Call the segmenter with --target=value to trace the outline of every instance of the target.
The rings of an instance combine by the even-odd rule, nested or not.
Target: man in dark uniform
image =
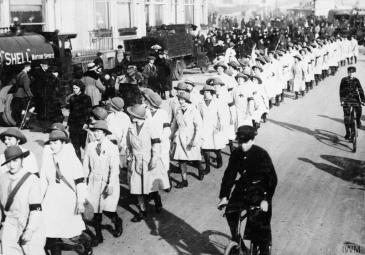
[[[351,105],[354,109],[356,114],[356,123],[359,129],[361,126],[361,121],[362,109],[361,104],[365,103],[364,91],[363,90],[359,80],[354,76],[356,69],[353,65],[348,68],[348,76],[343,78],[342,78],[340,86],[340,98],[341,106],[343,106],[344,116],[344,121],[346,132],[345,139],[349,139],[350,143],[353,140],[355,133],[352,131],[354,127],[351,127]]]
[[[15,91],[13,99],[11,103],[12,115],[13,119],[17,122],[16,123],[17,126],[21,124],[22,118],[22,111],[26,110],[28,104],[33,96],[32,91],[31,93],[30,87],[31,81],[28,75],[29,70],[30,72],[31,66],[30,62],[27,62],[23,64],[23,66],[22,70],[16,77],[16,83],[14,91]]]
[[[253,215],[249,213],[245,230],[244,239],[250,240],[259,246],[262,255],[269,255],[269,248],[271,244],[271,229],[270,224],[272,212],[272,199],[277,183],[277,176],[271,158],[265,150],[258,146],[254,145],[254,138],[256,135],[256,130],[250,126],[240,126],[237,131],[237,139],[240,146],[232,152],[228,165],[222,180],[219,198],[221,199],[218,208],[221,208],[227,204],[226,218],[234,241],[238,242],[237,230],[240,211],[229,212],[229,208],[236,207],[237,209],[237,204],[247,208],[254,206],[260,207],[259,213]],[[237,174],[240,174],[240,179],[236,181]],[[231,191],[234,185],[235,186],[231,195]]]

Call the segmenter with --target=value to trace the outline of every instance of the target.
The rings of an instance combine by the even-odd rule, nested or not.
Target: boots
[[[262,121],[265,123],[267,119],[267,113],[263,113],[261,117]]]
[[[216,152],[217,162],[217,168],[221,168],[223,163],[222,162],[222,157],[221,150],[216,150],[215,154]]]
[[[307,81],[305,84],[306,89],[305,87],[305,90],[307,94],[309,90],[309,84]]]
[[[135,223],[139,222],[146,218],[147,216],[147,215],[146,211],[143,211],[140,209],[139,213],[132,218],[131,221]]]
[[[99,244],[103,242],[103,238],[101,226],[102,218],[102,214],[100,213],[95,213],[94,216],[93,220],[92,220],[94,225],[95,231],[95,239],[93,241],[92,246],[95,247]]]
[[[187,165],[185,161],[184,163],[180,163],[179,165],[182,176],[183,176],[183,174],[187,173]],[[188,187],[188,181],[186,179],[182,179],[182,182],[178,183],[176,186],[176,188],[181,188]]]
[[[199,161],[197,162],[198,174],[198,178],[201,182],[204,178],[205,169],[204,171],[204,169],[201,161]]]
[[[344,137],[345,140],[349,140],[350,136],[350,126],[346,124],[345,123],[345,127],[346,133]]]
[[[299,99],[298,98],[298,92],[295,92],[295,100]]]
[[[275,104],[276,106],[280,106],[279,96],[277,95],[275,98]]]
[[[210,173],[210,155],[209,151],[205,150],[203,150],[203,155],[205,163],[205,169],[204,174],[206,175]]]
[[[114,229],[112,235],[117,238],[121,236],[123,232],[123,222],[121,218],[120,218],[116,212],[115,212],[112,218],[111,219],[114,224]]]
[[[154,200],[156,213],[160,213],[161,212],[163,207],[161,199],[161,197],[157,191],[153,193],[153,198]]]
[[[312,80],[309,85],[311,91],[313,88],[313,80]]]
[[[301,92],[301,96],[304,97],[305,93],[303,89]]]
[[[180,189],[183,188],[188,187],[188,182],[185,178],[185,181],[184,178],[181,182],[176,185],[176,188]]]
[[[47,238],[45,248],[46,253],[52,255],[61,255],[62,253],[62,251],[60,245],[59,245],[62,241],[61,239],[55,238]]]
[[[83,232],[78,236],[74,238],[71,238],[71,242],[72,241],[76,244],[71,246],[69,245],[71,249],[62,249],[65,250],[72,250],[76,252],[77,254],[82,255],[91,255],[93,252],[91,245],[91,239],[89,235]]]
[[[280,96],[280,102],[284,102],[284,92],[282,92]]]

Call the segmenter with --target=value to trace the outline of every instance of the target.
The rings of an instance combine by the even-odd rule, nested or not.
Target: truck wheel
[[[6,96],[4,112],[5,117],[4,121],[6,118],[6,123],[10,126],[16,126],[16,122],[15,121],[12,117],[11,113],[12,113],[11,107],[11,103],[13,99],[13,94],[9,94]]]

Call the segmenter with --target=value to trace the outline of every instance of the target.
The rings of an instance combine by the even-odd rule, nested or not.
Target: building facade
[[[86,49],[108,50],[115,49],[117,45],[122,44],[124,40],[138,38],[146,35],[146,31],[152,27],[164,24],[194,24],[198,26],[208,23],[208,7],[207,0],[0,0],[0,27],[8,27],[16,17],[28,31],[53,31],[57,29],[62,33],[77,33],[77,38],[73,40],[73,49],[79,50]]]

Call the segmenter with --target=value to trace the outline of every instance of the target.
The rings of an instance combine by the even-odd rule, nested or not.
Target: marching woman
[[[29,156],[29,151],[23,152],[19,146],[9,146],[5,151],[5,161],[2,165],[8,165],[9,171],[1,175],[0,180],[0,201],[4,207],[4,214],[1,214],[2,230],[1,242],[2,254],[7,255],[39,254],[40,255],[44,254],[44,249],[45,239],[43,225],[43,219],[41,203],[42,199],[40,183],[39,178],[23,168],[23,160]]]
[[[137,104],[126,109],[129,114],[132,122],[128,130],[127,136],[128,160],[128,176],[130,189],[130,193],[137,196],[139,208],[139,213],[132,218],[132,222],[139,222],[147,216],[145,196],[151,194],[154,200],[156,212],[161,212],[162,208],[161,198],[158,192],[159,190],[169,188],[169,183],[167,173],[164,168],[161,156],[161,140],[155,123],[150,119],[146,119],[146,107],[141,104]]]
[[[293,89],[295,93],[295,99],[298,99],[299,92],[301,92],[302,96],[304,95],[305,83],[304,68],[303,70],[302,60],[301,56],[297,55],[294,56],[295,61],[293,67],[292,65],[293,83]]]
[[[262,81],[260,77],[253,75],[255,76],[251,76],[253,90],[254,108],[252,114],[252,118],[255,122],[256,124],[260,123],[261,119],[265,122],[266,122],[268,111],[269,113],[269,100],[264,87],[262,84]]]
[[[214,97],[215,91],[214,87],[207,85],[206,84],[200,92],[204,97],[204,101],[199,104],[198,110],[202,118],[202,130],[205,132],[202,132],[202,151],[205,163],[205,174],[208,174],[210,171],[210,152],[212,151],[216,154],[217,168],[222,167],[222,158],[221,151],[226,145],[229,142],[223,132],[224,128],[224,123],[227,123],[223,120],[228,116],[225,116],[219,101]]]
[[[44,197],[42,205],[44,217],[45,234],[47,238],[46,249],[50,251],[52,255],[56,255],[61,254],[61,249],[63,242],[59,239],[65,238],[82,245],[86,253],[78,253],[81,254],[92,254],[90,239],[87,235],[83,233],[85,226],[81,214],[84,213],[84,205],[87,193],[82,165],[71,146],[67,146],[68,138],[65,132],[60,130],[53,130],[49,135],[49,140],[44,148],[42,158],[42,165],[40,173],[41,186]],[[75,251],[80,249],[76,244]]]
[[[120,195],[119,170],[119,154],[118,147],[111,142],[106,136],[112,134],[108,129],[107,122],[100,120],[95,122],[94,126],[90,129],[94,132],[95,140],[88,145],[85,155],[83,163],[85,175],[87,179],[88,191],[88,200],[93,209],[94,215],[93,221],[96,234],[96,240],[100,243],[104,242],[101,229],[102,217],[103,212],[114,224],[114,228],[112,234],[115,238],[121,236],[123,230],[122,225],[122,219],[118,216],[116,211]]]
[[[204,171],[201,160],[201,144],[202,120],[196,108],[191,105],[190,96],[188,92],[181,92],[177,94],[180,105],[176,112],[176,116],[172,124],[171,131],[171,139],[173,143],[172,148],[172,159],[179,161],[179,165],[182,177],[182,182],[175,187],[180,188],[188,187],[187,174],[187,161],[194,161],[197,165],[199,172],[199,180],[203,180],[204,176]]]
[[[162,100],[160,96],[156,93],[150,91],[146,91],[143,95],[145,99],[145,103],[148,108],[146,113],[148,118],[156,129],[158,133],[158,137],[160,138],[161,142],[161,158],[163,165],[163,169],[162,174],[160,177],[162,181],[164,186],[167,187],[163,189],[169,190],[171,188],[168,176],[168,173],[170,165],[170,139],[171,131],[170,124],[167,112],[161,108]]]
[[[109,114],[106,119],[107,124],[109,129],[113,134],[107,137],[112,141],[115,141],[119,149],[120,165],[121,168],[127,168],[126,161],[127,151],[126,142],[126,138],[128,129],[130,125],[130,119],[128,115],[123,111],[124,103],[123,99],[119,97],[115,97],[110,100],[110,105]]]
[[[233,121],[235,126],[235,132],[241,125],[248,125],[252,126],[253,124],[252,120],[253,108],[254,107],[253,102],[253,88],[249,85],[247,76],[241,73],[239,73],[236,77],[238,82],[238,86],[232,91],[233,97],[233,103],[234,115],[235,117]]]
[[[224,125],[224,131],[225,135],[228,140],[230,151],[233,151],[234,147],[233,146],[233,141],[235,138],[234,124],[235,114],[232,101],[232,96],[228,91],[227,87],[224,82],[219,78],[221,77],[217,77],[215,78],[211,78],[206,81],[206,84],[214,87],[216,91],[215,96],[220,105],[220,106],[224,112],[224,116],[228,116],[224,119],[225,124]]]

